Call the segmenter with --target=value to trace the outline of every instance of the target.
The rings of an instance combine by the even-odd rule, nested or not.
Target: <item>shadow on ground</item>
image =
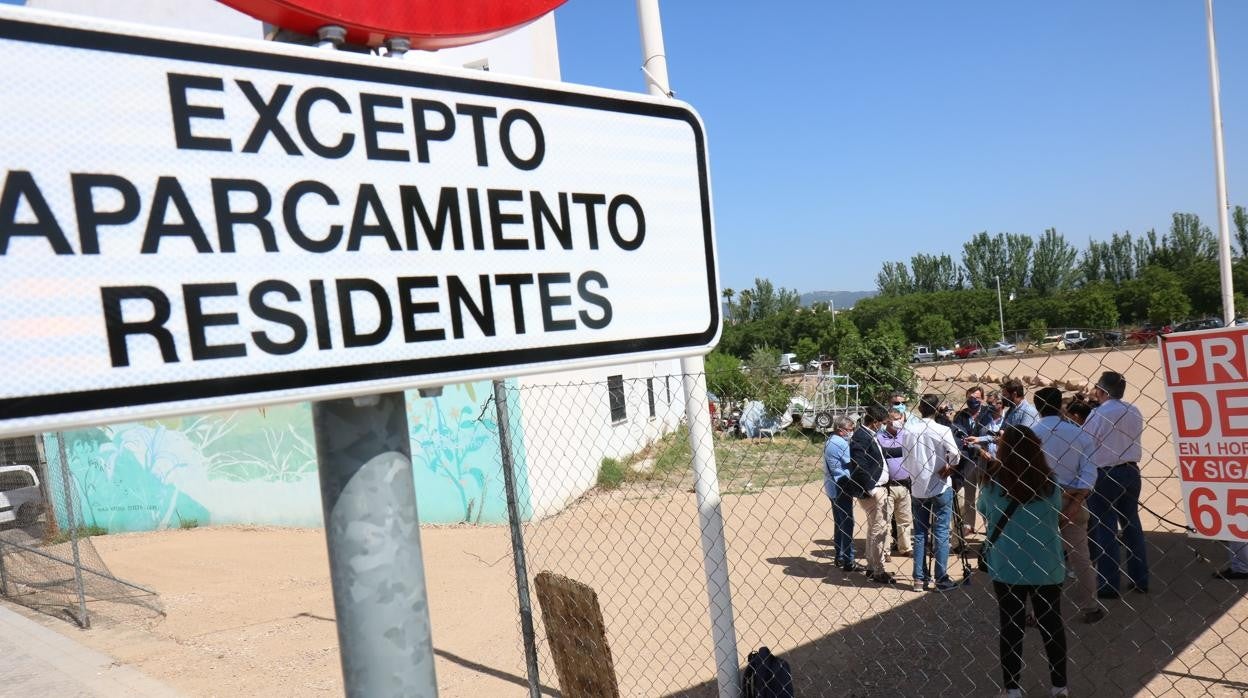
[[[866,580],[861,573],[844,573],[827,560],[828,551],[815,549],[805,555],[768,558],[789,576],[821,579],[840,588],[827,599],[828,608],[813,611],[858,616],[844,629],[805,643],[781,654],[791,665],[798,695],[991,695],[999,690],[997,608],[987,576],[974,571],[969,584],[944,594],[886,591]],[[1219,542],[1193,540],[1178,533],[1149,533],[1148,537],[1152,579],[1150,595],[1127,594],[1120,600],[1107,601],[1108,617],[1095,625],[1080,624],[1069,604],[1064,604],[1069,644],[1069,683],[1075,695],[1243,694],[1248,688],[1248,668],[1240,655],[1245,632],[1235,620],[1196,647],[1190,645],[1222,618],[1248,592],[1248,582],[1234,583],[1211,578],[1211,572],[1222,566],[1226,552]],[[1023,686],[1026,693],[1047,692],[1048,676],[1037,629],[1027,629]],[[713,679],[669,695],[694,697],[717,695]],[[883,611],[878,607],[879,594],[892,594],[897,601]],[[956,579],[962,573],[956,557],[950,557],[950,570]],[[754,648],[740,647],[742,655]]]

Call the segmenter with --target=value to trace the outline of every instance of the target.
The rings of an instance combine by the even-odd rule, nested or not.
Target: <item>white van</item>
[[[780,372],[785,373],[801,373],[804,367],[796,361],[797,353],[783,353],[780,358],[779,365]]]
[[[27,465],[0,465],[0,523],[15,522],[23,526],[34,523],[44,507],[37,476],[34,469]]]

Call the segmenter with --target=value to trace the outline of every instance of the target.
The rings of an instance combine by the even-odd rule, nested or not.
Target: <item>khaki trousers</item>
[[[889,532],[889,524],[893,511],[893,501],[885,487],[875,487],[868,497],[857,499],[866,516],[866,553],[868,570],[877,574],[885,571],[883,558],[887,550],[886,545]]]
[[[888,495],[892,502],[893,516],[897,529],[897,552],[901,555],[908,555],[912,553],[913,547],[913,516],[911,508],[911,496],[909,491],[904,485],[894,485],[887,488]],[[886,526],[885,551],[890,550],[892,532],[890,526]]]
[[[1096,574],[1090,559],[1088,536],[1088,524],[1089,514],[1085,506],[1080,506],[1075,516],[1070,521],[1061,516],[1060,532],[1069,567],[1074,572],[1075,578],[1073,586],[1069,590],[1070,597],[1078,611],[1085,611],[1097,608],[1096,595]]]

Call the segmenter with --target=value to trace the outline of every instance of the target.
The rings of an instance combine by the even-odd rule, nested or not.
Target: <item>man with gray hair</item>
[[[854,422],[843,414],[833,418],[832,431],[828,437],[824,451],[824,489],[832,505],[834,531],[833,540],[836,565],[849,573],[855,569],[854,562],[853,533],[854,526],[853,509],[854,498],[851,490],[850,471],[850,449],[848,441],[854,429]]]

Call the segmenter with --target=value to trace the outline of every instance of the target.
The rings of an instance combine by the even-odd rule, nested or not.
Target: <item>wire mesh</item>
[[[763,645],[790,664],[797,695],[985,695],[1006,689],[999,653],[1000,617],[992,580],[975,561],[988,531],[982,516],[966,513],[966,541],[955,526],[948,561],[951,589],[939,592],[915,588],[915,564],[904,522],[881,562],[894,583],[871,580],[862,568],[868,536],[862,504],[854,503],[854,565],[849,571],[836,558],[832,506],[824,486],[826,431],[842,417],[858,420],[870,404],[888,401],[895,389],[907,394],[907,421],[919,395],[934,394],[960,411],[973,385],[991,394],[1012,378],[1022,383],[1029,404],[1040,387],[1058,387],[1066,403],[1088,397],[1103,371],[1116,371],[1127,381],[1125,399],[1142,413],[1139,505],[1148,566],[1147,589],[1132,590],[1126,545],[1117,597],[1095,599],[1105,617],[1089,617],[1075,602],[1074,580],[1066,579],[1061,594],[1069,688],[1073,694],[1241,695],[1248,690],[1248,665],[1239,649],[1246,645],[1244,581],[1214,577],[1229,555],[1223,543],[1187,537],[1157,346],[1150,343],[1072,350],[1052,346],[913,365],[904,375],[848,377],[855,390],[828,389],[829,375],[817,371],[783,378],[801,408],[782,417],[760,414],[748,394],[724,396],[705,408],[711,411],[739,657]],[[527,422],[519,444],[528,465],[531,511],[524,530],[530,576],[547,570],[575,579],[597,591],[621,695],[714,695],[716,674],[687,428],[679,375],[595,383],[509,386],[509,402],[524,404]],[[1051,680],[1038,629],[1026,627],[1020,688],[1048,691]],[[538,618],[537,636],[543,684],[556,683],[544,626]],[[569,414],[606,414],[603,426],[584,431],[570,427]],[[548,431],[531,426],[544,423],[562,425]]]
[[[70,496],[78,485],[67,467],[63,467],[58,457],[46,458],[33,437],[12,440],[0,449],[21,461],[0,467],[0,592],[6,599],[48,614],[69,619],[83,626],[89,625],[91,605],[100,602],[125,603],[158,613],[162,610],[157,594],[118,578],[112,573],[91,541],[91,536],[103,532],[85,525]]]

